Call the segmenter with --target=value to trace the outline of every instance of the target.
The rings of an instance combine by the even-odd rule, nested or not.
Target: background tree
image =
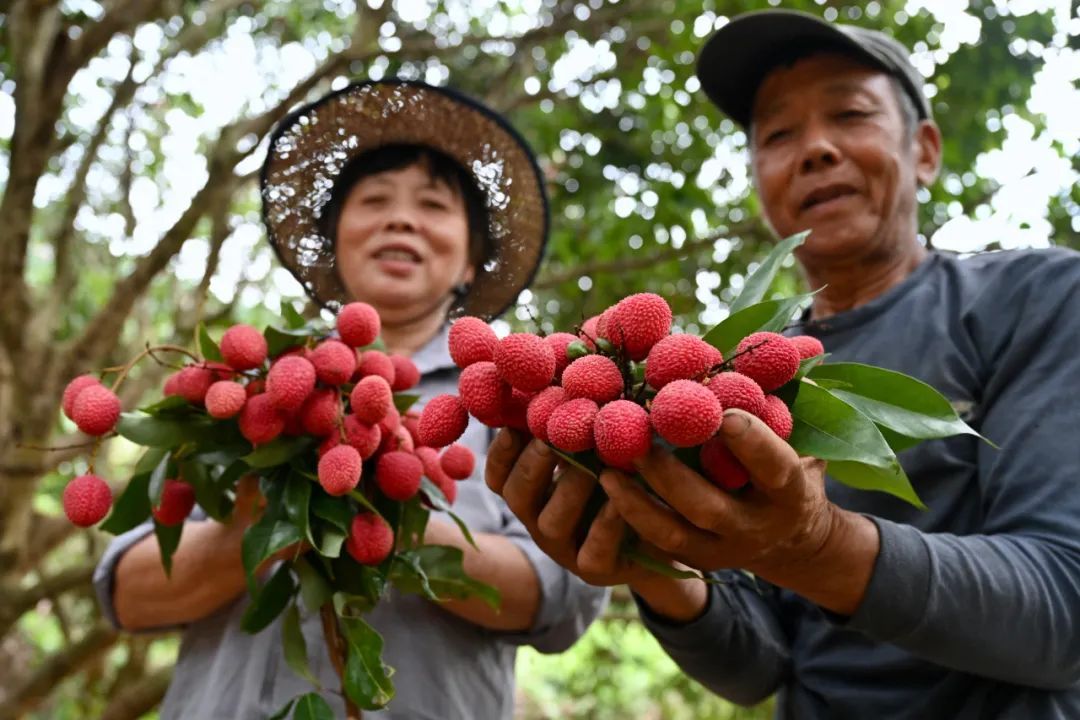
[[[266,321],[282,296],[300,299],[299,288],[275,267],[261,238],[255,177],[271,124],[297,102],[361,76],[401,75],[456,85],[506,112],[540,152],[554,211],[553,241],[543,274],[508,321],[528,325],[531,314],[566,328],[632,290],[655,290],[672,299],[682,326],[693,332],[722,318],[747,269],[769,241],[746,176],[745,137],[706,102],[692,73],[695,54],[706,35],[729,15],[768,4],[749,0],[707,0],[700,5],[672,0],[383,1],[379,2],[259,0],[0,0],[0,587],[0,716],[135,718],[156,705],[168,682],[175,640],[119,637],[99,618],[88,581],[106,537],[74,530],[58,513],[59,491],[80,466],[71,462],[82,439],[58,412],[60,391],[69,377],[125,361],[147,341],[187,343],[197,322]],[[783,5],[887,29],[917,50],[946,139],[943,179],[924,196],[922,230],[928,241],[974,250],[1053,240],[1078,247],[1078,126],[1053,104],[1074,88],[1079,71],[1068,63],[1080,24],[1069,4],[977,0],[943,15],[927,2],[802,2]],[[633,622],[629,599],[620,595],[609,618],[563,658],[524,657],[522,717],[727,717],[732,709],[681,677]],[[127,408],[160,382],[166,368],[150,366],[124,388]],[[115,440],[102,460],[118,478],[131,460],[129,447]],[[777,282],[787,292],[799,281],[791,270]]]

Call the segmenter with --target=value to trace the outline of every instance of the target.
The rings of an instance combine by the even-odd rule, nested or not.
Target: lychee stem
[[[151,346],[147,344],[146,348],[137,355],[124,366],[111,388],[114,393],[117,392],[120,386],[132,368],[143,358],[151,354],[155,351],[167,351],[181,353],[197,361],[200,359],[183,347],[172,345]]]
[[[350,698],[345,690],[344,677],[346,658],[346,651],[345,644],[340,632],[337,615],[332,602],[332,600],[323,604],[320,609],[320,614],[324,633],[330,657],[336,672],[342,684],[342,694],[346,709],[346,717],[350,720],[360,720],[362,714]]]
[[[741,351],[736,353],[729,358],[725,359],[720,365],[713,367],[721,369],[734,367],[733,363],[736,358],[751,352],[769,343],[770,339],[766,339]],[[710,369],[710,374],[713,369]]]

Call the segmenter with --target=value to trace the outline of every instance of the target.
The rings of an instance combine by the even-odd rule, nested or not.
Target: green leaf
[[[832,363],[815,368],[810,374],[811,379],[844,383],[829,392],[856,408],[876,423],[908,438],[927,439],[941,438],[961,434],[980,435],[959,417],[947,399],[931,386],[905,374],[858,363]]]
[[[266,627],[285,609],[296,589],[288,564],[283,562],[267,583],[260,588],[245,611],[241,619],[241,628],[246,632],[254,634]]]
[[[199,322],[197,330],[197,335],[199,350],[205,360],[220,362],[223,360],[218,344],[212,339],[203,323]]]
[[[312,439],[308,437],[287,437],[283,436],[261,446],[241,459],[252,468],[267,468],[284,464],[312,446]]]
[[[302,317],[296,309],[291,300],[282,297],[280,304],[281,317],[285,320],[286,324],[289,329],[298,329],[302,328],[307,324],[306,320]]]
[[[130,413],[123,413],[117,425],[117,433],[134,443],[143,446],[169,448],[177,447],[190,438],[190,423],[184,423],[177,420],[172,420],[149,416],[143,416]]]
[[[282,639],[285,659],[292,670],[315,686],[321,688],[321,685],[312,673],[310,668],[305,639],[301,629],[300,614],[297,605],[293,604],[285,613],[282,624]]]
[[[551,451],[563,460],[586,473],[591,477],[595,479],[599,476],[598,471],[589,466],[588,462],[593,458],[584,454],[580,457],[562,450],[549,443],[548,446]]]
[[[271,720],[284,720],[292,710],[297,701],[295,697],[268,719]]]
[[[785,328],[793,316],[814,294],[809,293],[778,300],[766,301],[749,306],[730,315],[707,332],[703,339],[721,351],[725,359],[730,359],[740,341],[752,333],[760,331],[779,332]]]
[[[310,501],[311,512],[316,516],[332,524],[344,532],[349,531],[354,512],[339,498],[331,497],[320,488],[314,489]]]
[[[701,573],[689,570],[685,571],[679,570],[666,563],[657,560],[634,546],[623,548],[622,553],[637,564],[651,571],[664,576],[677,579],[695,579],[708,580]]]
[[[885,469],[861,463],[844,461],[829,461],[827,468],[828,474],[837,481],[856,489],[882,491],[904,500],[921,509],[928,509],[918,496],[902,468],[898,464],[895,468]]]
[[[765,296],[782,264],[792,253],[795,248],[803,244],[811,231],[807,230],[791,236],[777,243],[768,255],[746,280],[743,288],[739,295],[730,305],[730,310],[732,314],[761,301]]]
[[[404,413],[410,409],[421,397],[419,394],[408,394],[394,393],[393,398],[394,406],[400,413]]]
[[[140,408],[141,412],[154,416],[168,415],[172,416],[198,413],[198,409],[182,397],[173,395],[164,398],[153,404]]]
[[[287,520],[276,517],[268,509],[260,520],[245,531],[242,541],[242,558],[250,590],[255,593],[256,583],[255,572],[260,564],[275,553],[302,540],[303,536],[295,525]]]
[[[306,607],[312,612],[317,612],[321,606],[331,598],[333,590],[327,580],[318,569],[305,558],[300,558],[292,564],[298,576],[300,585],[300,594]]]
[[[364,508],[376,514],[383,515],[375,505],[359,490],[351,490],[348,495]],[[396,501],[392,501],[395,503],[394,507],[396,507]]]
[[[198,505],[205,510],[210,517],[220,522],[227,521],[232,508],[232,502],[226,493],[227,488],[220,485],[212,478],[211,471],[207,466],[192,459],[185,459],[179,463],[180,475],[193,487]]]
[[[429,510],[422,504],[419,496],[415,496],[404,504],[402,516],[399,522],[399,529],[397,535],[398,541],[408,549],[422,544],[424,533],[430,514]]]
[[[326,524],[320,524],[316,533],[316,540],[313,544],[319,554],[325,557],[332,558],[339,557],[343,546],[347,537],[347,533],[332,525]]]
[[[161,560],[167,576],[171,576],[171,560],[174,553],[179,544],[181,538],[184,522],[173,526],[168,526],[162,525],[155,520],[154,523],[154,530],[158,541]]]
[[[305,345],[308,339],[313,336],[312,332],[306,329],[284,329],[271,326],[265,329],[263,333],[268,345],[268,354],[272,357],[276,357],[290,348]]]
[[[383,641],[378,632],[358,617],[350,617],[341,619],[341,624],[348,647],[344,681],[345,693],[364,710],[374,710],[384,707],[394,698],[394,688],[389,676],[393,673],[383,662],[381,657]]]
[[[460,548],[438,545],[424,545],[411,552],[417,559],[431,590],[441,598],[463,599],[470,597],[478,597],[496,610],[501,604],[501,595],[496,588],[474,579],[465,573],[463,566],[463,552]],[[395,577],[395,584],[399,589],[424,594],[424,589],[420,578],[410,572]]]
[[[315,544],[309,521],[309,507],[312,483],[305,478],[294,473],[290,473],[286,481],[284,496],[284,507],[287,516],[297,527],[311,545]]]
[[[431,587],[429,580],[418,556],[415,551],[397,552],[393,557],[390,576],[392,581],[403,580],[402,584],[395,582],[400,588],[406,588],[414,592],[419,585],[419,593],[430,600],[437,601],[442,600]]]
[[[296,700],[295,710],[291,720],[335,720],[332,708],[322,696],[313,692],[302,696]]]
[[[381,599],[386,588],[387,579],[383,572],[380,568],[361,565],[346,553],[330,561],[334,583],[334,589],[362,599],[369,610]]]
[[[432,506],[447,513],[459,528],[467,542],[475,548],[476,544],[468,527],[461,518],[452,511],[451,506],[442,492],[431,480],[426,477],[421,477],[421,489]]]
[[[167,454],[165,454],[151,473],[149,481],[148,491],[148,495],[152,508],[158,507],[160,504],[165,481],[168,477],[171,457]]]
[[[137,526],[151,516],[151,507],[148,489],[150,478],[150,471],[145,471],[133,476],[124,490],[114,502],[110,515],[100,527],[103,531],[118,535]],[[154,453],[155,459],[160,462],[159,454],[164,458],[164,450],[151,449],[143,457],[144,461]]]

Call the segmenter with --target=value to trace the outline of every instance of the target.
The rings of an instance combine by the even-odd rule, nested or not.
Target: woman
[[[417,389],[424,399],[455,390],[458,374],[447,349],[448,316],[454,309],[488,317],[503,313],[534,275],[546,240],[547,208],[540,175],[528,147],[497,114],[461,95],[421,83],[390,81],[357,83],[293,112],[274,131],[262,174],[264,217],[276,254],[316,301],[332,310],[353,299],[371,303],[380,313],[387,351],[411,356],[423,376]],[[569,647],[601,611],[606,594],[581,582],[539,552],[520,523],[477,477],[459,483],[455,509],[471,529],[480,549],[472,548],[444,517],[432,515],[425,541],[461,547],[469,574],[500,589],[503,600],[499,613],[475,599],[434,604],[417,596],[389,595],[367,618],[385,639],[384,660],[395,669],[396,696],[386,711],[368,717],[463,719],[509,718],[513,710],[513,658],[520,643],[555,652]],[[271,627],[252,637],[240,630],[239,621],[248,602],[240,556],[242,532],[250,522],[251,497],[244,496],[231,523],[188,522],[168,580],[161,571],[156,540],[149,528],[139,528],[113,541],[95,576],[104,609],[118,626],[134,631],[186,625],[178,666],[162,709],[162,718],[264,718],[311,687],[285,664],[278,629]],[[339,687],[315,615],[303,625],[313,671],[326,689]],[[476,468],[483,468],[490,431],[474,422],[462,440],[478,455]],[[341,714],[342,699],[327,691],[326,697]]]

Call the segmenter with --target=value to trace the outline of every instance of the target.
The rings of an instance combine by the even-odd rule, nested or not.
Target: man
[[[739,17],[711,37],[698,60],[702,88],[719,107],[748,130],[755,183],[766,218],[778,236],[813,230],[796,256],[810,288],[820,289],[801,329],[821,339],[831,359],[881,365],[925,380],[966,410],[965,419],[999,448],[969,436],[926,442],[898,456],[928,509],[923,512],[883,494],[854,490],[826,478],[824,462],[800,457],[760,421],[738,410],[726,411],[720,434],[753,476],[748,493],[726,494],[658,448],[637,466],[663,504],[619,471],[605,471],[599,479],[609,499],[578,546],[573,537],[593,480],[574,469],[562,470],[549,493],[555,461],[539,442],[504,432],[488,457],[487,483],[504,497],[547,553],[591,583],[631,585],[647,626],[686,672],[734,703],[754,704],[779,691],[778,715],[803,720],[831,718],[1080,718],[1080,511],[1080,445],[1071,436],[1080,421],[1074,388],[1080,373],[1080,256],[1062,249],[988,254],[965,260],[925,249],[916,238],[916,190],[935,179],[941,152],[940,136],[905,48],[881,33],[826,23],[798,12],[769,11]],[[628,527],[661,559],[715,573],[717,584],[651,575],[619,558],[618,547]]]

